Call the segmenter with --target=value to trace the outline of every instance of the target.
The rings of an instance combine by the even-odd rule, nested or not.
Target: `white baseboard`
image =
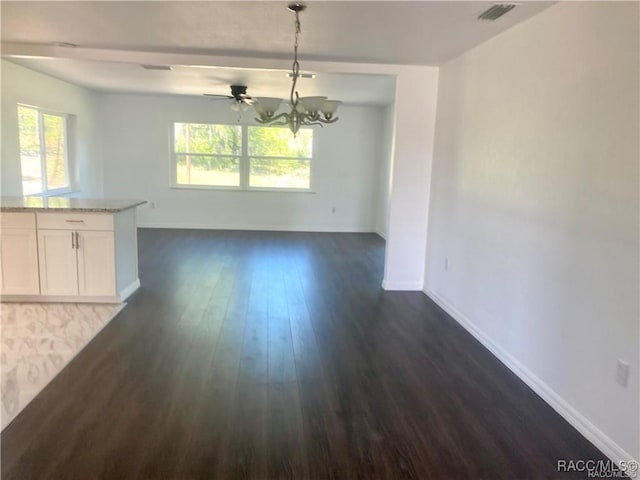
[[[138,222],[138,228],[178,229],[222,230],[267,231],[298,232],[341,233],[376,233],[371,227],[334,227],[330,226],[324,227],[313,227],[254,225],[252,226],[243,225],[201,224],[195,224],[187,223],[187,224],[143,222]]]
[[[445,299],[435,292],[426,287],[424,293],[437,304],[481,343],[508,368],[533,390],[559,414],[608,457],[617,464],[621,461],[640,460],[635,458],[599,429],[565,400],[548,385],[505,350],[494,342],[469,319],[455,308]]]
[[[73,296],[32,295],[2,295],[0,298],[0,303],[6,302],[11,303],[102,303],[117,304],[122,302],[119,296],[81,296],[77,295]]]
[[[402,281],[398,282],[383,280],[382,285],[382,289],[389,291],[422,291],[423,287],[423,282],[404,282]]]
[[[63,302],[68,303],[119,303],[123,302],[140,287],[140,280],[137,279],[118,293],[120,294],[116,296],[55,296],[33,295],[1,295],[0,302],[55,303]]]
[[[122,290],[121,290],[119,294],[120,298],[123,302],[131,295],[141,286],[139,278],[133,282]]]

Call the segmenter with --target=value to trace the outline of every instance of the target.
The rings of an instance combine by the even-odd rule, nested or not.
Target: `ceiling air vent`
[[[315,74],[309,73],[299,73],[298,76],[298,78],[310,79],[313,79],[317,76]],[[294,74],[290,72],[289,72],[285,75],[289,78],[293,78]]]
[[[494,21],[507,13],[517,6],[517,4],[510,3],[508,4],[495,4],[485,11],[478,16],[478,20],[490,21]]]
[[[171,66],[161,65],[140,65],[146,70],[153,70],[168,71],[172,70]]]

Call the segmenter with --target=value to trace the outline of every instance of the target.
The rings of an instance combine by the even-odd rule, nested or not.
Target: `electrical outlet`
[[[449,259],[447,258],[445,258],[444,265],[444,270],[447,271],[448,271],[449,267]]]
[[[624,361],[625,360],[618,359],[617,362],[616,379],[616,383],[624,387],[627,387],[629,378],[630,368],[629,363]]]

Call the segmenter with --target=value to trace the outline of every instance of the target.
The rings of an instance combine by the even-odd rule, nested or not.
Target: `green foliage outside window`
[[[310,185],[310,164],[312,156],[313,130],[309,129],[301,129],[295,137],[287,128],[263,127],[244,127],[237,125],[225,125],[174,123],[174,149],[176,165],[176,183],[183,185],[240,186],[241,162],[248,162],[248,177],[245,181],[250,187],[271,188],[287,188],[308,189]],[[243,151],[243,131],[247,136],[247,152]]]
[[[19,137],[20,151],[21,155],[30,156],[40,155],[39,115],[36,109],[19,106],[18,111]]]
[[[46,179],[48,189],[64,188],[67,184],[65,153],[65,129],[64,127],[65,119],[58,115],[43,114],[45,145]]]
[[[66,157],[66,119],[64,115],[44,113],[35,108],[23,106],[18,106],[18,124],[23,194],[28,195],[69,187],[67,158]],[[44,139],[44,145],[41,145],[41,139]]]
[[[311,158],[312,154],[312,145],[313,131],[310,129],[301,129],[295,137],[288,128],[264,127],[248,127],[248,152],[249,156],[265,157],[284,157]]]
[[[240,126],[228,125],[197,124],[175,123],[175,153],[182,153],[219,155],[224,157],[219,157],[192,155],[186,156],[180,155],[177,161],[185,163],[190,160],[192,166],[197,168],[210,169],[216,168],[225,171],[237,170],[237,161],[232,158],[241,155],[242,143],[242,130]]]

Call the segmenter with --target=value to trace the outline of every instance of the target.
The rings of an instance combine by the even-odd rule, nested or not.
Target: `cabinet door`
[[[6,295],[38,295],[40,291],[38,273],[38,259],[36,229],[4,228],[0,236],[0,293]]]
[[[78,279],[79,295],[84,296],[116,296],[114,232],[102,231],[78,231]]]
[[[66,296],[78,294],[78,278],[76,254],[73,236],[75,232],[64,230],[38,230],[38,241],[39,263],[41,294]]]

